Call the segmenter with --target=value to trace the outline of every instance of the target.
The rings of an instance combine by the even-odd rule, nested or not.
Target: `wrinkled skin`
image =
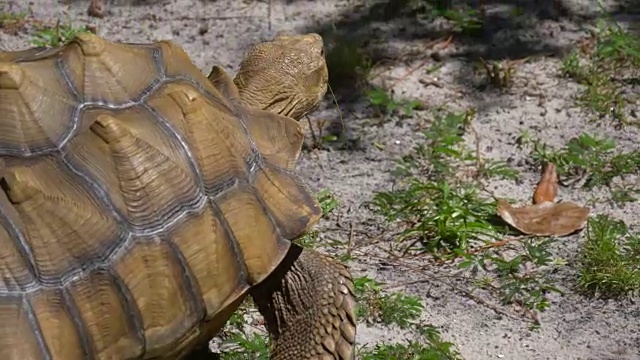
[[[324,55],[324,44],[322,38],[317,34],[293,35],[279,34],[271,41],[258,44],[250,50],[241,64],[234,81],[240,93],[241,101],[248,106],[270,111],[299,120],[305,115],[317,109],[320,102],[326,93],[328,84],[328,71]]]

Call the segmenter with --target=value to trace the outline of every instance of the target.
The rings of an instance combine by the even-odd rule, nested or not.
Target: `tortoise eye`
[[[324,49],[321,49],[320,55],[323,56],[324,56],[325,52],[324,53]]]

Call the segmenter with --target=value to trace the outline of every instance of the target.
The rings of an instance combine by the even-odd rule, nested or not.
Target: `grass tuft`
[[[74,27],[71,21],[62,24],[59,19],[54,27],[45,27],[34,33],[30,42],[33,45],[37,47],[55,47],[64,45],[71,40],[78,34],[82,32],[87,32],[91,31],[85,26],[79,27]]]
[[[579,287],[582,292],[589,295],[611,298],[638,295],[640,291],[640,234],[630,232],[625,223],[605,215],[599,215],[589,220],[586,236],[586,241],[581,252]]]
[[[620,126],[631,125],[640,126],[638,122],[633,122],[625,115],[625,104],[640,102],[640,97],[637,93],[632,91],[625,94],[625,86],[632,85],[631,82],[638,77],[640,65],[640,38],[623,30],[617,23],[610,18],[604,18],[599,20],[597,28],[593,33],[590,39],[586,40],[580,48],[572,52],[564,59],[561,71],[562,75],[569,77],[584,85],[585,89],[578,98],[578,104],[595,112],[599,118],[609,117],[615,120]]]
[[[528,139],[523,142],[533,144],[532,157],[539,162],[551,162],[557,165],[558,176],[584,180],[583,188],[590,189],[600,186],[609,186],[614,178],[632,174],[640,174],[640,150],[626,151],[616,151],[616,145],[613,139],[600,137],[583,132],[580,136],[572,139],[563,147],[557,150],[550,150],[547,145],[535,139]],[[629,194],[633,193],[634,189],[628,189]]]

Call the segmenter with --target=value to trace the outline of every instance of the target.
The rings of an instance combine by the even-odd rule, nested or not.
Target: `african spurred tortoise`
[[[234,80],[216,65],[207,79],[179,46],[166,40],[148,44],[115,43],[85,32],[62,47],[0,53],[0,343],[0,360],[50,359],[182,359],[217,333],[249,293],[262,313],[273,342],[272,359],[354,359],[355,327],[353,285],[347,268],[334,260],[291,242],[318,220],[322,210],[294,170],[303,140],[299,117],[316,108],[327,88],[327,70],[319,35],[280,36],[251,50]]]

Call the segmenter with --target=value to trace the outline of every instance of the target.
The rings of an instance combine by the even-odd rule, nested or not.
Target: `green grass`
[[[408,0],[406,5],[408,10],[413,12],[420,17],[424,19],[434,19],[440,17],[449,21],[453,27],[452,31],[467,35],[474,35],[479,34],[483,27],[483,22],[478,9],[464,5],[448,6],[441,0]]]
[[[23,12],[16,13],[6,12],[0,12],[0,29],[2,29],[6,32],[15,34],[19,29],[23,28],[26,24],[27,13]]]
[[[598,22],[598,26],[592,37],[593,49],[585,51],[575,50],[564,59],[561,71],[563,75],[571,78],[584,85],[585,89],[578,98],[578,104],[596,113],[598,119],[608,117],[613,119],[620,125],[640,125],[638,122],[632,122],[625,114],[625,106],[630,103],[636,103],[640,101],[640,96],[635,92],[625,95],[623,90],[630,80],[638,77],[640,65],[640,38],[625,31],[616,23],[611,18],[605,17]]]
[[[360,346],[358,350],[358,358],[364,360],[395,359],[400,360],[405,359],[409,360],[418,359],[430,360],[443,359],[462,359],[454,344],[442,340],[439,332],[434,326],[421,324],[420,319],[425,309],[419,298],[399,292],[385,292],[380,283],[368,277],[364,276],[353,279],[357,301],[357,316],[359,321],[399,328],[403,330],[408,330],[414,339],[404,343],[396,343],[392,344],[378,343],[373,346]]]
[[[501,234],[489,222],[496,210],[494,200],[480,197],[481,188],[478,180],[493,177],[514,178],[518,174],[501,162],[479,160],[475,153],[466,148],[463,136],[470,117],[473,113],[449,113],[436,117],[432,125],[423,132],[426,141],[420,144],[410,153],[400,159],[396,173],[405,185],[395,190],[378,192],[374,194],[371,204],[376,212],[384,216],[388,222],[400,222],[408,225],[397,236],[398,241],[404,243],[409,240],[410,247],[418,243],[420,248],[432,252],[444,251],[448,253],[456,249],[467,249],[470,240],[484,236],[496,238]],[[466,180],[465,174],[471,178]]]
[[[37,47],[55,47],[63,45],[74,38],[78,33],[85,32],[89,32],[88,28],[84,26],[80,27],[74,27],[70,21],[63,24],[58,20],[55,26],[41,29],[32,35],[30,43]]]
[[[453,185],[445,180],[433,181],[421,181],[413,178],[407,187],[395,191],[378,193],[374,196],[373,204],[378,213],[384,216],[389,222],[400,221],[411,225],[402,230],[397,237],[397,241],[402,242],[409,240],[410,244],[406,251],[411,251],[413,246],[432,252],[444,251],[448,253],[457,249],[466,249],[472,239],[486,235],[496,238],[500,235],[488,221],[496,211],[494,202],[480,197],[478,187],[468,183]]]
[[[417,297],[406,295],[402,293],[396,292],[389,294],[383,291],[379,282],[365,276],[354,279],[354,286],[358,304],[357,307],[357,317],[370,323],[377,323],[385,325],[395,325],[402,329],[407,329],[414,325],[414,323],[421,315],[424,308],[420,301]]]
[[[365,91],[365,95],[368,99],[369,103],[374,107],[378,115],[381,116],[394,115],[400,113],[400,114],[408,117],[413,115],[413,111],[423,106],[422,103],[417,100],[402,99],[398,100],[394,99],[388,92],[381,88],[377,87],[372,87]]]
[[[558,175],[562,178],[582,179],[584,182],[582,186],[588,190],[596,187],[609,186],[615,178],[633,174],[640,174],[640,149],[629,151],[620,151],[616,149],[616,145],[613,139],[601,137],[587,133],[582,134],[568,141],[566,145],[559,149],[555,150],[550,149],[548,145],[526,135],[524,137],[523,143],[532,145],[532,158],[540,162],[551,162],[556,164]],[[635,195],[640,191],[639,187],[632,185],[612,188],[613,200],[617,203],[635,201]]]
[[[335,210],[340,205],[338,200],[329,190],[325,189],[319,192],[315,195],[321,207],[323,216],[326,216]],[[321,246],[320,241],[320,232],[316,229],[311,229],[294,241],[302,247],[313,249]],[[323,245],[338,245],[334,242],[328,240],[328,244]],[[340,260],[346,261],[348,259],[341,258]]]
[[[474,115],[473,110],[464,113],[438,112],[430,127],[423,132],[425,141],[400,159],[396,174],[401,185],[390,191],[375,192],[371,202],[372,209],[384,217],[388,224],[397,228],[390,251],[402,254],[429,254],[437,259],[454,261],[472,277],[472,286],[483,289],[495,295],[503,304],[516,304],[532,311],[544,311],[549,305],[548,294],[559,291],[549,275],[553,268],[563,265],[563,260],[553,258],[548,249],[556,239],[523,237],[502,243],[509,233],[509,228],[496,218],[496,200],[484,192],[484,182],[490,179],[501,178],[515,180],[519,173],[501,161],[481,159],[475,151],[468,148],[463,138]]]
[[[586,236],[586,240],[580,255],[580,275],[578,284],[581,291],[585,294],[609,298],[616,298],[628,296],[637,296],[640,292],[640,233],[630,232],[625,223],[605,215],[599,215],[589,220]]]
[[[453,343],[442,340],[440,332],[434,326],[420,326],[416,331],[418,337],[414,340],[410,340],[406,343],[400,343],[390,344],[378,343],[371,349],[362,349],[358,354],[358,359],[369,360],[387,360],[391,359],[396,360],[461,360],[463,359],[459,352]]]
[[[485,272],[493,275],[477,279],[475,283],[479,287],[499,295],[503,304],[517,303],[527,309],[543,311],[551,305],[547,296],[550,292],[562,293],[555,285],[555,282],[549,275],[553,268],[564,263],[564,260],[553,258],[548,247],[556,240],[552,238],[526,238],[522,240],[509,243],[498,251],[490,249],[478,254],[463,254],[464,260],[459,264],[459,268],[468,269],[473,273],[477,273],[480,268]],[[512,251],[515,255],[503,256],[508,251]]]

